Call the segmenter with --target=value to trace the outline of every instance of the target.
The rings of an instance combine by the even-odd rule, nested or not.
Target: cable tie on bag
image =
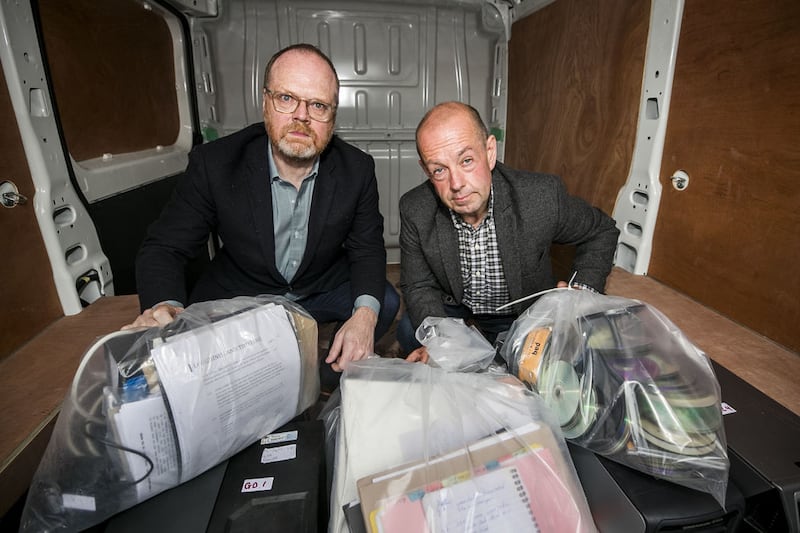
[[[568,287],[572,287],[575,279],[577,276],[577,271],[574,271],[568,283],[567,284]]]
[[[549,289],[537,292],[514,301],[508,303],[503,305],[496,308],[496,311],[499,311],[511,306],[525,301],[547,293],[556,291],[567,290],[570,288],[566,287],[557,287]]]
[[[574,271],[572,277],[571,277],[567,287],[557,287],[537,292],[524,297],[505,304],[496,308],[496,311],[500,311],[514,305],[528,300],[547,293],[557,291],[564,290],[568,290],[574,287],[584,288],[582,284],[575,284],[574,280],[577,275],[577,271]]]

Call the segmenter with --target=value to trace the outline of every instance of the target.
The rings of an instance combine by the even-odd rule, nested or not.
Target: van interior
[[[800,4],[794,0],[340,0],[21,0],[0,3],[2,79],[0,85],[1,146],[0,175],[0,246],[4,250],[0,350],[0,516],[10,525],[33,475],[81,355],[93,339],[132,321],[138,313],[134,260],[147,228],[167,201],[192,149],[262,120],[261,87],[265,63],[276,50],[301,41],[316,45],[332,59],[342,84],[335,133],[375,158],[390,280],[398,281],[401,195],[426,179],[418,164],[413,132],[421,117],[436,103],[455,99],[475,106],[498,141],[499,159],[512,167],[560,175],[570,191],[612,215],[621,231],[607,293],[638,299],[659,308],[716,363],[764,397],[796,435],[800,435],[800,333],[800,279],[789,268],[800,263]],[[744,522],[755,531],[766,530],[764,512],[788,531],[800,529],[800,456],[786,459],[784,481],[776,481],[760,470],[764,488],[749,492]],[[552,252],[559,279],[568,279],[571,249],[557,246]],[[188,267],[197,274],[220,244],[210,235],[208,250]],[[758,461],[742,453],[742,462],[759,473]],[[772,437],[761,435],[763,450],[770,450]],[[397,348],[390,339],[379,345],[389,352]]]

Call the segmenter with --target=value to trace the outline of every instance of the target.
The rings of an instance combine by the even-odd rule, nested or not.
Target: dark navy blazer
[[[285,280],[276,267],[267,151],[269,143],[264,124],[258,123],[215,141],[195,147],[190,154],[187,169],[179,179],[171,198],[157,221],[152,224],[137,257],[137,290],[143,310],[161,301],[173,299],[185,304],[242,295],[285,294],[309,295],[330,290],[350,279],[353,297],[368,293],[382,303],[384,294],[386,255],[383,238],[383,219],[379,211],[377,184],[372,157],[334,136],[321,156],[309,217],[306,251],[293,280]],[[186,294],[185,267],[188,260],[203,252],[210,233],[218,235],[222,246],[202,275],[190,295]]]

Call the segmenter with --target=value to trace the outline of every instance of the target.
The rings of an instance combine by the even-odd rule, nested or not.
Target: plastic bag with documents
[[[166,327],[120,331],[99,338],[84,355],[64,402],[45,453],[31,485],[21,521],[21,531],[82,530],[167,489],[184,482],[223,461],[296,416],[318,399],[317,323],[299,307],[280,297],[239,298],[193,304]]]
[[[362,525],[368,532],[447,531],[521,532],[526,531],[560,532],[595,531],[595,527],[563,438],[549,409],[517,379],[505,373],[453,373],[427,365],[409,363],[396,359],[368,359],[349,364],[342,378],[329,532],[358,531]]]
[[[624,298],[601,295],[586,290],[562,289],[544,295],[514,322],[501,351],[510,371],[538,392],[553,410],[566,438],[572,442],[643,472],[710,494],[723,506],[727,484],[729,465],[721,411],[720,388],[708,359],[669,319],[648,304]]]

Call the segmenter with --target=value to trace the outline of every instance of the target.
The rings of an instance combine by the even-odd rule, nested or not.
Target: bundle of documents
[[[398,533],[406,531],[457,531],[516,532],[537,531],[566,532],[587,530],[579,500],[574,500],[568,466],[557,452],[555,438],[547,426],[531,423],[512,432],[505,432],[485,438],[446,455],[363,478],[357,483],[363,516],[369,532]]]
[[[190,306],[166,327],[115,332],[98,340],[84,356],[33,481],[22,519],[22,530],[82,529],[95,524],[162,491],[189,480],[231,456],[299,414],[315,402],[319,393],[316,322],[302,309],[279,297],[259,297],[207,302]]]
[[[518,380],[506,374],[477,374],[451,373],[438,368],[391,359],[369,359],[350,364],[341,380],[341,407],[336,450],[329,531],[358,531],[359,524],[368,532],[419,531],[484,531],[488,532],[527,531],[595,531],[595,527],[566,446],[549,409]],[[360,506],[360,514],[345,512]],[[353,523],[355,514],[361,524]]]

